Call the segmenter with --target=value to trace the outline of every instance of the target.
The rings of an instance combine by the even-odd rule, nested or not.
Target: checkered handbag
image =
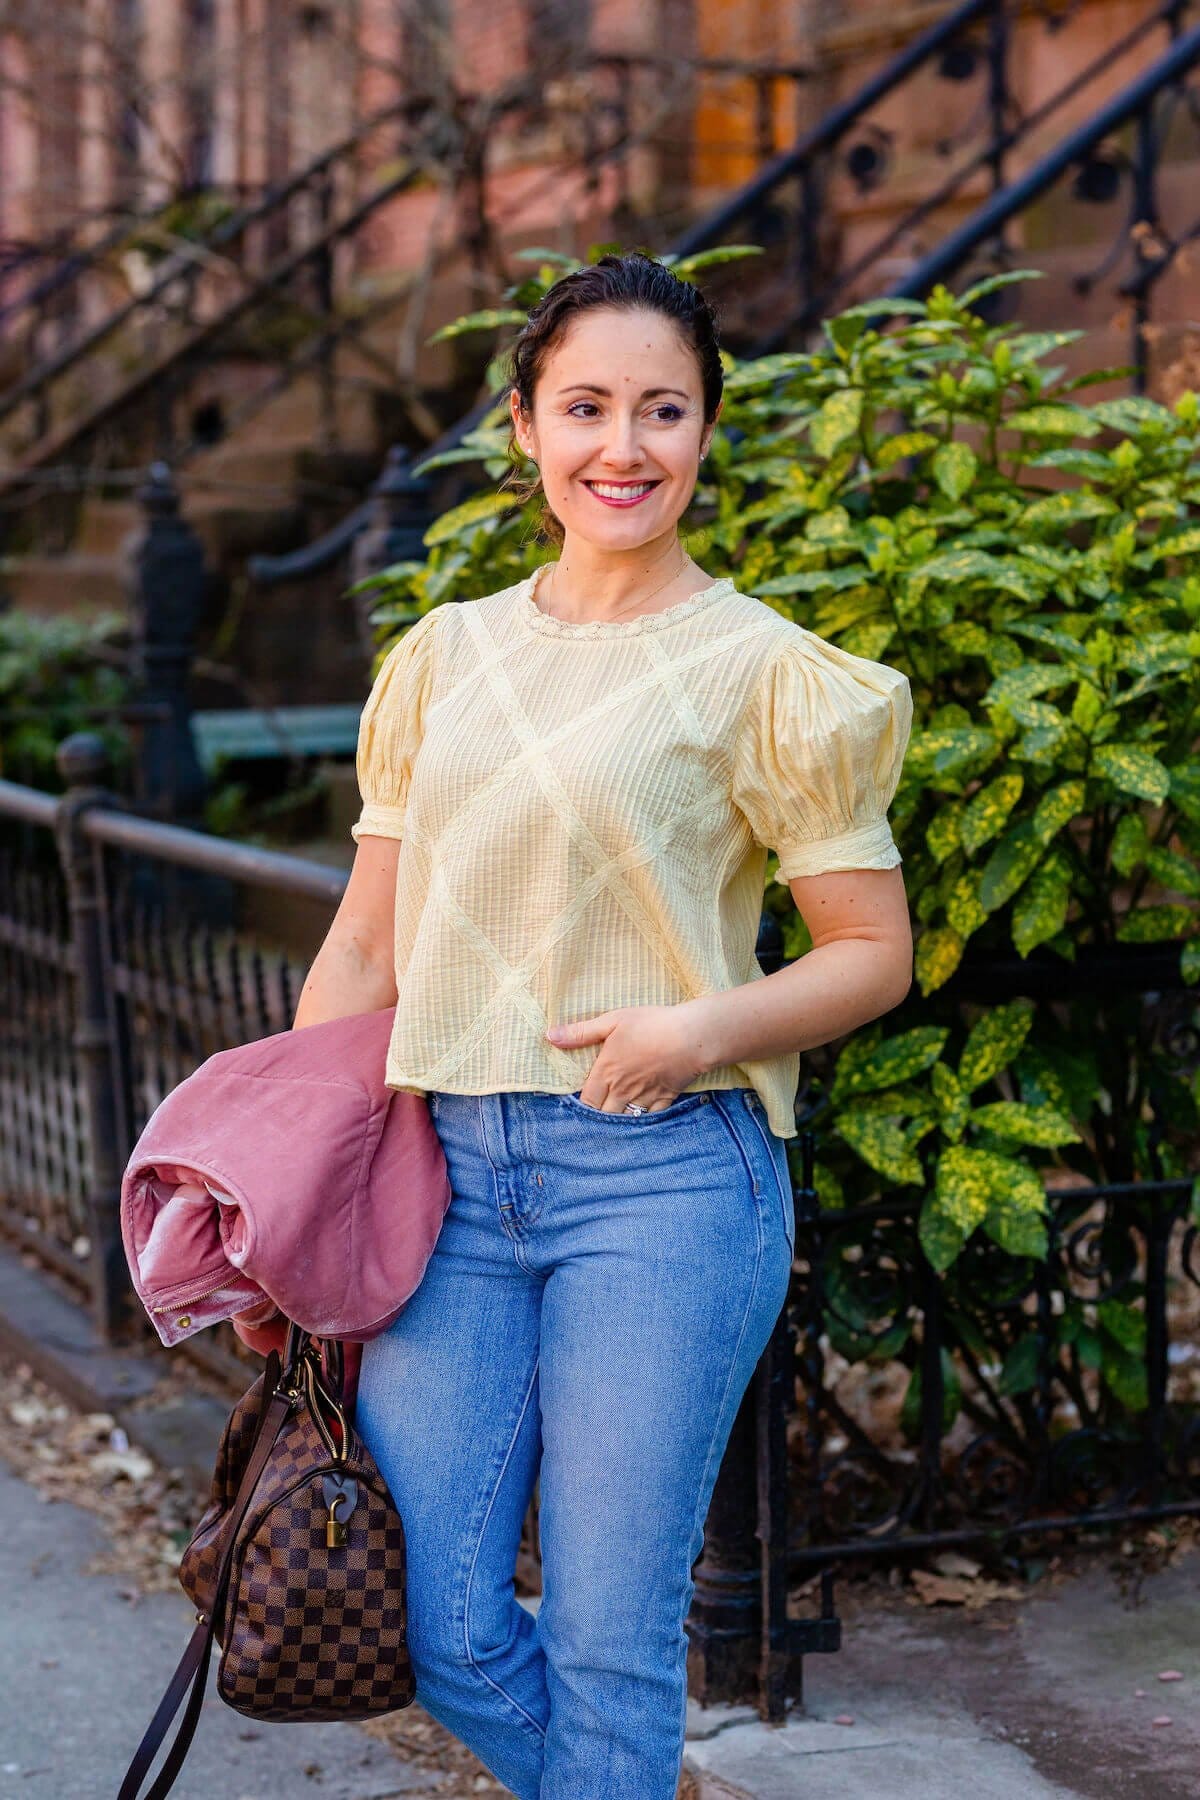
[[[325,1339],[323,1347],[292,1324],[283,1360],[272,1350],[261,1377],[235,1406],[222,1435],[207,1508],[180,1559],[180,1582],[197,1608],[197,1627],[121,1785],[119,1800],[133,1800],[190,1685],[191,1695],[175,1741],[145,1800],[162,1800],[174,1784],[197,1726],[214,1637],[221,1645],[216,1688],[228,1705],[248,1716],[268,1721],[362,1719],[409,1705],[417,1692],[407,1648],[405,1531],[388,1489],[343,1405],[343,1363],[341,1343]]]

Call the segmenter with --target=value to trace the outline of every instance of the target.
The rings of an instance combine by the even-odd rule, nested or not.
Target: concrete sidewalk
[[[689,1741],[685,1765],[698,1775],[700,1800],[748,1795],[753,1800],[1118,1800],[1197,1800],[1200,1795],[1200,1551],[1144,1579],[1137,1606],[1121,1597],[1113,1552],[1100,1552],[1058,1582],[1034,1589],[1024,1601],[997,1601],[980,1611],[916,1607],[876,1583],[860,1600],[846,1587],[840,1591],[844,1645],[840,1654],[807,1660],[805,1716],[773,1729],[745,1712],[738,1724],[695,1709]],[[1184,1679],[1161,1683],[1159,1674],[1171,1670]]]
[[[150,1594],[131,1608],[118,1578],[83,1574],[84,1564],[107,1540],[95,1517],[67,1503],[48,1504],[0,1462],[0,1591],[4,1596],[4,1622],[0,1634],[0,1800],[111,1800],[191,1631],[195,1616],[184,1595]],[[449,1793],[437,1775],[406,1766],[387,1748],[354,1726],[339,1723],[290,1725],[285,1731],[256,1725],[222,1703],[211,1684],[194,1742],[173,1795],[182,1800],[274,1800],[308,1793],[326,1800],[389,1800],[393,1796]]]
[[[1113,1547],[1038,1585],[1022,1600],[996,1600],[980,1611],[915,1606],[880,1582],[838,1588],[844,1647],[836,1656],[807,1659],[805,1711],[780,1728],[764,1725],[752,1709],[690,1708],[685,1763],[700,1800],[1062,1800],[1200,1800],[1200,1550],[1134,1583],[1138,1603],[1121,1595],[1135,1566]],[[132,1609],[117,1578],[80,1572],[106,1535],[97,1518],[64,1501],[50,1505],[0,1463],[0,1595],[0,1800],[110,1800],[190,1631],[193,1614],[182,1592],[147,1594]],[[179,1389],[180,1357],[164,1352],[107,1352],[94,1342],[86,1316],[10,1253],[0,1247],[0,1349],[29,1362],[41,1378],[84,1410],[110,1412],[157,1461],[207,1480],[228,1402]],[[334,1800],[377,1800],[419,1793],[470,1800],[461,1782],[412,1765],[353,1724],[256,1726],[224,1705],[212,1690],[177,1791],[180,1800],[275,1800],[310,1793]]]

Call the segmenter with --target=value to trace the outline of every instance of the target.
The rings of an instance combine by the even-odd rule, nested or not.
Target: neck
[[[553,568],[543,578],[539,595],[544,608],[558,617],[579,622],[596,621],[633,615],[644,600],[653,611],[695,589],[697,572],[675,532],[671,532],[630,550],[604,551],[583,540],[568,537]]]

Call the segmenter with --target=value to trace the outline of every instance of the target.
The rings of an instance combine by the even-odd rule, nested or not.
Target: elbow
[[[881,959],[875,990],[879,1009],[875,1016],[880,1017],[896,1009],[905,1001],[912,989],[915,975],[912,943],[910,938],[905,944],[892,944],[886,959]]]

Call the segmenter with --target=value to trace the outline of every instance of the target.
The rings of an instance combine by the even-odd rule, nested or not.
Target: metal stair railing
[[[749,353],[761,356],[802,340],[847,296],[856,296],[867,289],[871,277],[905,240],[985,173],[993,195],[1007,187],[1010,156],[1079,96],[1161,29],[1174,41],[1193,0],[1162,0],[1030,112],[1016,115],[1011,74],[1012,26],[1026,10],[1012,0],[970,0],[919,37],[910,47],[825,118],[790,151],[683,239],[686,252],[721,242],[736,223],[759,215],[768,199],[793,183],[799,187],[797,301],[782,299],[781,316],[769,331],[755,337]],[[868,124],[872,109],[937,58],[954,71],[954,53],[969,45],[972,26],[987,27],[987,132],[982,141],[921,200],[903,211],[846,266],[829,267],[820,247],[823,193],[835,155],[849,142],[848,170],[864,193],[880,187],[886,174],[888,137]],[[1062,30],[1068,16],[1046,15],[1047,29]],[[969,60],[951,77],[958,80],[973,63]]]
[[[989,199],[886,292],[890,298],[918,298],[959,269],[980,246],[993,245],[1003,261],[1009,256],[1002,237],[1004,227],[1054,187],[1072,166],[1081,166],[1104,141],[1132,122],[1136,136],[1128,170],[1132,177],[1132,205],[1127,233],[1134,269],[1117,291],[1133,302],[1131,329],[1133,361],[1139,389],[1144,389],[1147,373],[1146,332],[1152,291],[1188,244],[1200,236],[1200,213],[1183,234],[1174,237],[1165,231],[1157,207],[1156,179],[1164,135],[1154,112],[1162,97],[1175,89],[1183,92],[1200,147],[1200,94],[1182,88],[1187,76],[1200,62],[1200,25],[1180,34],[1168,51],[1023,174]],[[1093,275],[1078,278],[1082,287],[1095,281]]]
[[[0,424],[25,403],[38,397],[106,345],[139,314],[145,314],[181,281],[195,284],[217,256],[227,259],[223,266],[260,288],[263,279],[247,276],[227,254],[257,228],[269,229],[305,190],[317,190],[331,179],[336,169],[356,156],[365,140],[383,126],[397,119],[409,120],[412,104],[406,100],[376,111],[351,132],[265,192],[249,206],[243,206],[203,236],[172,253],[147,289],[117,306],[80,337],[34,367],[19,381],[0,394]],[[28,467],[47,459],[35,449],[23,459]]]
[[[1006,194],[1006,161],[1011,151],[1160,28],[1176,41],[1191,0],[1163,0],[1028,114],[1013,122],[1008,65],[1012,19],[1021,9],[1018,0],[966,0],[927,29],[789,149],[768,160],[760,171],[703,219],[675,237],[664,253],[680,258],[720,245],[741,222],[752,223],[772,198],[793,181],[801,185],[799,299],[767,337],[759,337],[748,350],[751,355],[767,354],[793,335],[810,331],[851,283],[863,280],[912,228],[958,194],[982,168],[987,168],[994,196]],[[988,29],[987,135],[985,141],[928,197],[909,210],[846,270],[822,275],[817,247],[822,167],[880,104],[920,71],[965,45],[974,26]],[[295,553],[251,557],[247,572],[258,583],[307,578],[334,566],[373,519],[401,498],[405,485],[398,451],[380,481],[378,500],[361,503],[321,538]],[[506,390],[486,395],[421,453],[422,460],[456,448],[495,406]],[[412,512],[420,483],[407,482]],[[1048,28],[1056,29],[1063,20],[1047,17]],[[740,280],[745,278],[745,264],[738,264]]]

